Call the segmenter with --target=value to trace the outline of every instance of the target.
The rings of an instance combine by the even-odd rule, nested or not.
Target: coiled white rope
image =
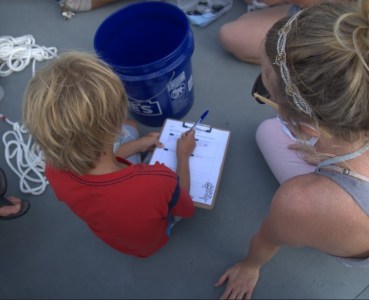
[[[32,137],[24,127],[17,122],[13,122],[0,113],[0,118],[13,128],[3,134],[2,140],[5,146],[5,160],[9,166],[20,179],[19,185],[21,192],[36,195],[42,194],[47,189],[48,181],[44,175],[45,167],[45,163],[42,150],[34,143],[32,143]],[[48,60],[57,56],[57,49],[54,47],[46,47],[35,44],[35,38],[31,35],[27,35],[15,38],[9,36],[0,36],[0,76],[4,77],[16,72],[23,70],[32,60],[32,75],[35,75],[35,67],[36,61]]]
[[[0,118],[2,119],[12,127],[12,130],[6,131],[3,136],[2,139],[5,146],[5,158],[8,165],[20,179],[19,185],[21,192],[35,195],[39,195],[43,193],[47,187],[48,182],[45,176],[44,177],[45,165],[44,158],[42,150],[34,143],[32,143],[32,137],[28,133],[24,126],[16,122],[11,121],[0,113]]]
[[[32,74],[36,73],[35,72],[35,65],[36,61],[48,60],[56,57],[57,53],[57,49],[54,47],[50,47],[40,46],[35,43],[35,38],[31,35],[24,35],[16,38],[9,36],[0,36],[0,76],[3,77],[7,76],[14,72],[18,72],[22,70],[32,61]]]

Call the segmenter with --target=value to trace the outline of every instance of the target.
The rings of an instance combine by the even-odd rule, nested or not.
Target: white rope
[[[13,129],[5,132],[2,138],[5,148],[5,158],[8,165],[20,179],[19,187],[22,193],[29,193],[33,195],[40,195],[47,189],[48,182],[45,176],[44,177],[45,165],[44,158],[42,150],[34,143],[32,143],[32,138],[24,127],[19,125],[19,123],[11,121],[0,113],[0,118],[13,127]]]
[[[35,195],[39,195],[43,193],[47,187],[48,181],[44,175],[45,165],[43,153],[39,147],[34,143],[32,143],[32,138],[24,126],[10,120],[0,113],[0,118],[12,127],[12,130],[6,131],[3,136],[2,140],[5,146],[5,160],[9,166],[20,179],[19,185],[21,192]],[[22,70],[32,61],[32,75],[35,75],[35,69],[36,61],[48,60],[57,56],[57,49],[54,47],[47,47],[36,45],[33,35],[26,35],[15,38],[10,36],[0,36],[0,78]]]
[[[36,73],[35,72],[35,67],[36,61],[48,60],[56,57],[57,53],[57,49],[54,47],[49,47],[49,48],[35,44],[35,38],[31,35],[26,35],[15,38],[11,36],[0,36],[0,77],[6,77],[14,72],[18,72],[22,70],[32,61],[32,74]]]

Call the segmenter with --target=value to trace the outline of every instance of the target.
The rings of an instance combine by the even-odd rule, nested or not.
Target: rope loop
[[[13,122],[1,115],[0,116],[2,119],[12,126],[12,130],[6,131],[3,136],[2,140],[5,146],[5,159],[8,165],[20,179],[20,183],[19,184],[21,192],[25,193],[29,193],[33,195],[41,195],[47,189],[48,181],[44,175],[45,169],[45,164],[43,152],[37,144],[33,143],[32,136],[28,134],[28,132],[23,125],[21,125],[17,122]]]
[[[32,142],[32,137],[28,132],[25,127],[17,122],[13,122],[0,113],[0,119],[12,127],[12,130],[6,131],[3,135],[2,140],[5,146],[5,160],[9,166],[20,179],[20,188],[21,192],[36,195],[42,194],[47,189],[48,181],[44,175],[45,169],[45,163],[43,151],[36,144]],[[57,49],[53,47],[38,46],[35,42],[33,35],[25,35],[20,37],[4,36],[0,36],[0,77],[5,77],[15,72],[19,72],[32,62],[32,77],[35,73],[35,66],[37,61],[49,60],[57,56]]]
[[[35,75],[35,65],[36,61],[48,60],[53,58],[57,56],[57,49],[54,47],[50,47],[40,46],[35,43],[35,38],[31,35],[19,36],[21,37],[3,36],[0,37],[0,77],[6,77],[14,72],[18,72],[22,70],[32,61],[32,74]]]

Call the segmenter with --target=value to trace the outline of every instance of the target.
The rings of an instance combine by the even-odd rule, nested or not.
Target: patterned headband
[[[308,115],[313,116],[312,110],[308,104],[302,96],[301,96],[299,91],[295,84],[291,80],[290,75],[286,63],[286,52],[285,50],[287,34],[288,34],[291,28],[292,24],[298,16],[302,11],[299,12],[292,16],[288,21],[278,32],[279,37],[277,44],[277,55],[275,60],[275,64],[279,66],[282,79],[286,85],[285,90],[287,94],[292,97],[295,104],[298,109]]]

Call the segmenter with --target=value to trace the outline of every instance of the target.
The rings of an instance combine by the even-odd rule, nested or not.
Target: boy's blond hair
[[[68,52],[51,62],[44,68],[37,72],[27,86],[23,108],[24,124],[44,152],[47,163],[56,169],[68,170],[81,174],[86,174],[91,170],[105,149],[106,144],[112,144],[126,116],[127,104],[127,97],[121,81],[109,66],[93,55],[80,52]]]

